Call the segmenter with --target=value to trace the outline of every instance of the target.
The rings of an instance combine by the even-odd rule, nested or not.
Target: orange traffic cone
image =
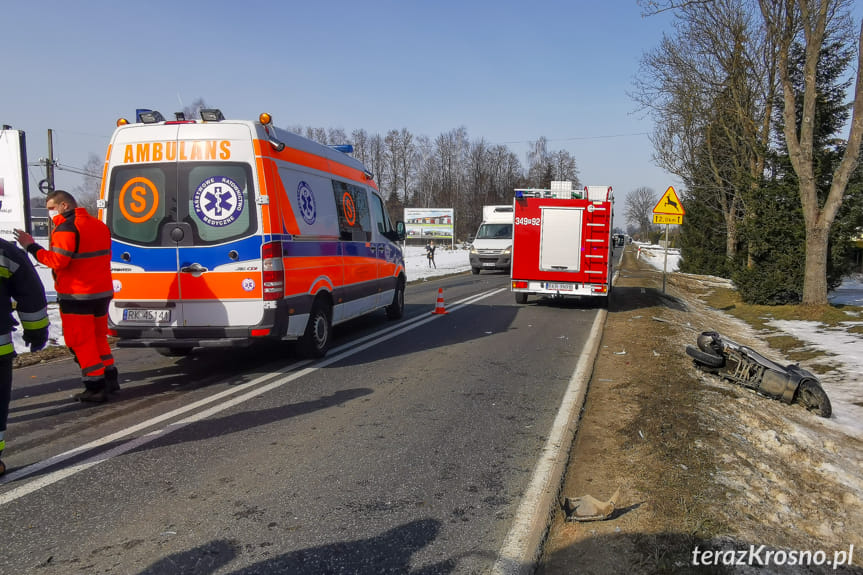
[[[448,313],[445,309],[443,293],[443,288],[439,288],[436,304],[435,308],[432,314],[446,314]]]

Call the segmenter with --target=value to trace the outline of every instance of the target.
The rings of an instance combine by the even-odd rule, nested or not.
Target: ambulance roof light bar
[[[353,146],[350,144],[339,144],[337,145],[329,145],[329,147],[337,151],[347,154],[352,154],[354,150]]]
[[[160,112],[153,110],[143,109],[139,109],[135,111],[139,122],[146,124],[150,124],[163,122],[165,119]]]
[[[205,122],[216,122],[225,120],[224,116],[220,109],[201,109],[200,111],[201,119]]]

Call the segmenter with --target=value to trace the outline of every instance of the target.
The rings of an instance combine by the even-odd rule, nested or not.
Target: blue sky
[[[174,1],[131,2],[88,0],[77,4],[63,1],[4,2],[2,68],[7,82],[0,92],[0,122],[26,131],[30,163],[47,155],[47,129],[52,129],[56,161],[80,169],[91,152],[103,157],[117,117],[133,118],[136,107],[158,109],[167,117],[199,96],[230,118],[255,119],[263,110],[272,114],[278,126],[304,125],[384,134],[392,128],[432,137],[464,125],[470,139],[508,145],[526,166],[527,143],[546,136],[550,150],[567,149],[576,159],[583,184],[614,186],[620,210],[625,194],[643,185],[660,194],[680,181],[651,163],[652,147],[646,135],[654,129],[629,96],[643,54],[656,46],[672,20],[667,15],[643,18],[635,0],[586,1],[456,1],[276,2]],[[80,177],[67,171],[57,171],[57,186],[71,189],[80,183]],[[40,167],[30,168],[31,194],[43,173]]]

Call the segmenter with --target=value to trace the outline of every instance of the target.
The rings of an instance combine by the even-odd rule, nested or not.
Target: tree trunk
[[[827,303],[827,285],[826,281],[827,273],[829,226],[817,225],[811,226],[807,221],[806,242],[805,240],[806,250],[803,294],[802,305],[823,305]]]

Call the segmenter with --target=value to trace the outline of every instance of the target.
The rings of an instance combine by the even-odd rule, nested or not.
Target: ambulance
[[[613,191],[610,186],[587,186],[582,190],[576,190],[570,181],[552,181],[550,189],[515,189],[511,285],[517,304],[526,304],[529,296],[560,298],[574,297],[595,298],[601,305],[607,305],[612,288],[612,261]]]
[[[111,229],[114,297],[109,310],[109,328],[121,347],[151,347],[166,355],[184,355],[196,348],[246,346],[258,340],[296,340],[301,356],[323,357],[332,343],[332,326],[383,308],[391,320],[403,317],[406,274],[400,242],[405,236],[404,222],[392,223],[370,172],[345,149],[326,146],[274,127],[270,116],[262,113],[257,122],[226,120],[218,109],[201,110],[201,119],[189,120],[178,114],[168,121],[157,111],[139,110],[134,123],[119,119],[107,151],[98,215]]]

